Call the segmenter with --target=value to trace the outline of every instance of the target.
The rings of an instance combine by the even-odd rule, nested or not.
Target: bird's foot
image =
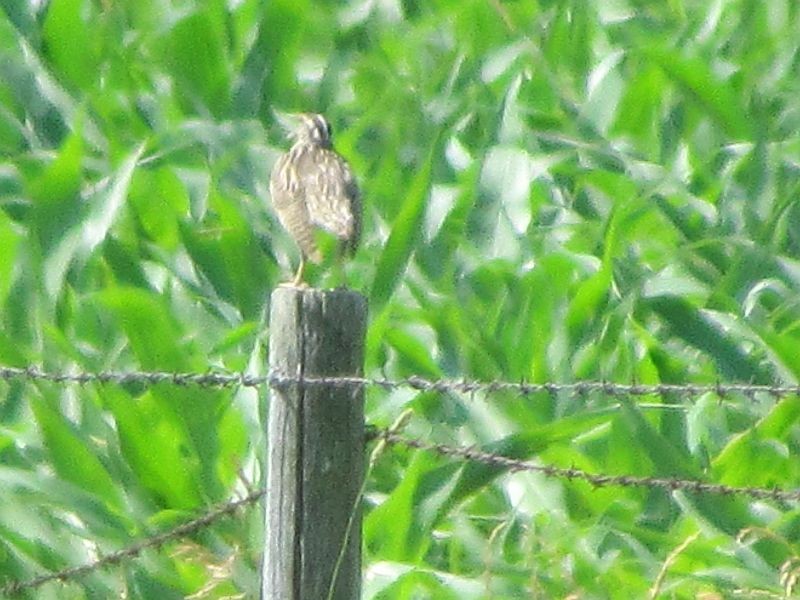
[[[289,281],[280,283],[277,287],[282,287],[300,289],[309,289],[310,287],[308,283],[304,281],[292,280],[294,281]]]

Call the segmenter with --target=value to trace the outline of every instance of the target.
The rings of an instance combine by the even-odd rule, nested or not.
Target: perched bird
[[[332,147],[330,123],[320,114],[299,114],[299,128],[293,134],[294,142],[290,150],[280,157],[273,168],[270,180],[270,193],[273,206],[280,222],[297,244],[301,253],[300,263],[293,282],[295,286],[302,285],[303,275],[306,259],[318,264],[323,259],[315,239],[315,230],[320,229],[333,233],[340,241],[340,250],[352,255],[359,243],[361,224],[361,205],[358,187],[349,165]]]

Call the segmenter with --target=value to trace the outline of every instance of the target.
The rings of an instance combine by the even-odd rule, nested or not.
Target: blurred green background
[[[287,143],[274,111],[319,111],[333,122],[336,148],[351,162],[364,190],[366,236],[348,268],[348,281],[371,301],[365,375],[543,382],[589,380],[652,383],[797,383],[800,370],[800,5],[794,0],[549,1],[545,0],[0,0],[0,364],[57,371],[144,370],[265,374],[268,293],[291,275],[297,252],[269,210],[266,190],[270,168]],[[365,500],[364,598],[581,598],[790,596],[800,561],[798,504],[592,486],[521,473],[503,476],[419,452],[396,449],[384,455],[369,476]],[[78,386],[12,381],[0,385],[0,584],[83,563],[197,515],[203,508],[263,484],[263,436],[259,410],[267,391],[131,384]],[[552,464],[601,473],[696,478],[733,485],[797,488],[800,483],[798,397],[670,396],[621,400],[598,395],[470,396],[369,389],[368,421],[385,427],[406,407],[415,411],[407,433],[452,444],[473,444]],[[189,538],[65,584],[51,583],[22,595],[31,598],[256,598],[263,530],[261,509],[254,507]],[[325,265],[308,273],[316,286],[331,283]]]

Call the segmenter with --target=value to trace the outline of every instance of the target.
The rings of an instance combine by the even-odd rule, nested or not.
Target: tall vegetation
[[[370,376],[556,381],[797,383],[800,373],[800,5],[793,0],[669,1],[333,0],[1,0],[0,36],[0,365],[60,371],[136,370],[265,372],[268,292],[289,277],[296,253],[268,208],[268,171],[286,143],[276,112],[323,111],[334,125],[335,144],[358,173],[365,197],[365,238],[347,271],[349,285],[370,297],[366,373]],[[790,594],[800,559],[798,506],[728,497],[609,488],[470,467],[422,452],[396,449],[383,455],[369,476],[365,499],[365,596],[369,598],[599,598],[728,596],[740,593]],[[137,384],[79,386],[0,381],[0,583],[84,563],[191,517],[263,480],[262,395],[254,391]],[[797,488],[800,477],[799,399],[698,395],[632,399],[558,394],[519,398],[508,392],[482,397],[370,389],[368,421],[387,426],[405,408],[414,412],[406,433],[448,443],[474,444],[522,458],[599,473],[694,478],[734,485]],[[258,509],[124,564],[28,592],[30,598],[215,598],[257,595],[262,531]],[[333,283],[325,264],[308,275],[317,286]]]

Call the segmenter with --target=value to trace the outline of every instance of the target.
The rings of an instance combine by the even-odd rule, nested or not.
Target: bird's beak
[[[277,124],[289,139],[294,138],[301,122],[302,113],[288,113],[274,109],[272,109],[272,113]]]

